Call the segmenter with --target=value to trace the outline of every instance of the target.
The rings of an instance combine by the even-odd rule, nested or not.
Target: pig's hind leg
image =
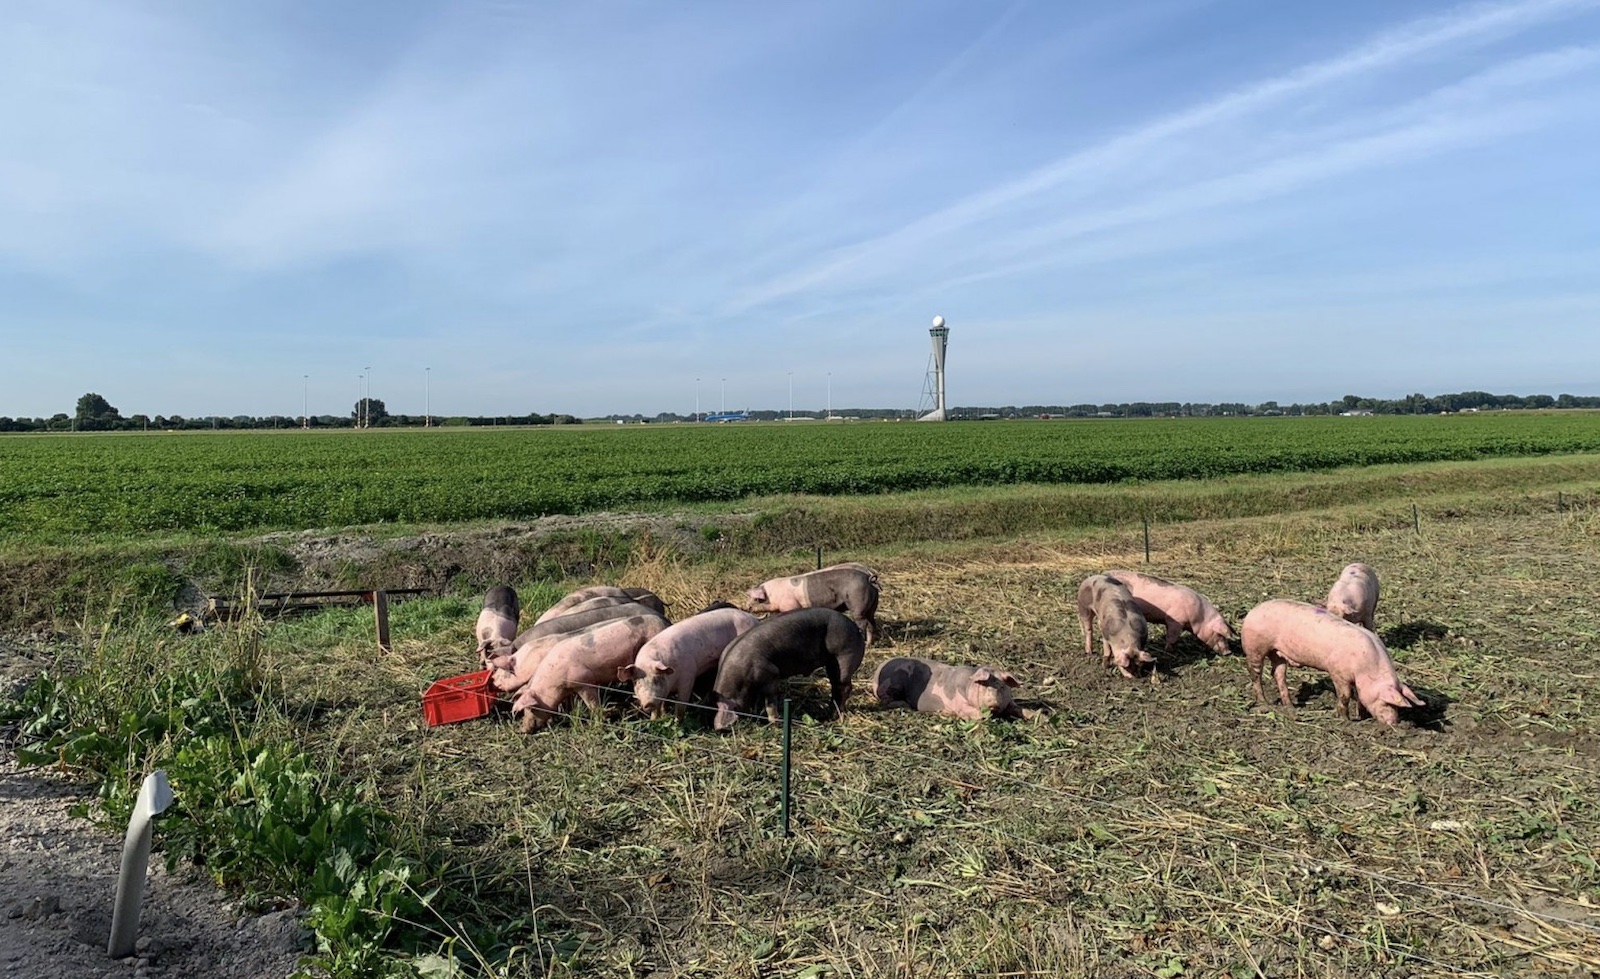
[[[1286,707],[1294,706],[1289,695],[1286,682],[1287,660],[1275,652],[1268,652],[1268,658],[1272,664],[1274,681],[1279,694],[1281,704]]]
[[[1159,621],[1164,627],[1164,651],[1169,654],[1173,652],[1178,640],[1183,632],[1183,626],[1170,619],[1152,620],[1152,625]]]

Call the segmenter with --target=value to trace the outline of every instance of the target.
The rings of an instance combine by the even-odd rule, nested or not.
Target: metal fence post
[[[791,836],[790,822],[791,798],[791,700],[785,697],[782,716],[781,807],[782,834],[785,839]]]

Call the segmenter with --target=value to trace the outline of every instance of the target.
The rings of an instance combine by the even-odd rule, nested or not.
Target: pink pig
[[[1363,563],[1351,563],[1344,568],[1339,578],[1331,588],[1325,601],[1325,606],[1329,612],[1345,620],[1375,631],[1375,611],[1379,596],[1379,582],[1375,570]]]
[[[1135,606],[1150,624],[1162,624],[1165,628],[1164,650],[1171,652],[1182,633],[1187,631],[1220,655],[1227,655],[1230,651],[1229,641],[1238,639],[1217,608],[1207,599],[1195,590],[1158,577],[1125,570],[1113,570],[1106,573],[1124,584],[1130,592]]]
[[[1013,702],[1011,690],[1020,684],[1012,674],[989,667],[955,666],[907,657],[895,657],[882,664],[875,674],[873,683],[874,695],[882,706],[902,704],[918,711],[951,714],[968,720],[982,720],[987,712],[995,717],[1022,717],[1024,712]]]
[[[511,651],[517,630],[520,608],[516,592],[508,586],[494,586],[487,591],[475,628],[478,654],[486,662],[493,657]]]
[[[660,598],[648,589],[640,588],[630,588],[626,589],[613,586],[598,585],[581,588],[569,593],[539,616],[534,624],[537,625],[557,616],[565,614],[575,606],[593,599],[602,597],[617,599],[623,602],[636,602],[647,606],[664,615],[665,607]]]
[[[748,590],[746,594],[754,611],[788,612],[806,608],[830,608],[844,613],[861,628],[869,645],[876,637],[875,617],[880,595],[876,575],[863,565],[851,564],[832,567],[795,576],[772,579]]]
[[[697,678],[708,672],[714,672],[727,645],[759,622],[755,616],[737,608],[725,607],[699,613],[660,632],[640,649],[632,664],[617,669],[617,681],[633,682],[637,703],[655,719],[665,714],[666,703],[672,703],[678,722],[682,721]]]
[[[655,615],[641,615],[607,622],[591,630],[569,637],[549,650],[513,705],[513,713],[523,713],[522,730],[527,733],[543,728],[577,696],[594,709],[600,706],[599,687],[616,682],[617,670],[632,662],[640,649],[667,627],[666,619]]]
[[[490,659],[487,665],[492,669],[491,684],[501,692],[510,692],[521,688],[531,679],[546,654],[566,639],[591,631],[610,622],[635,616],[657,616],[654,610],[634,602],[558,617],[536,626],[517,637],[517,644],[511,653]]]
[[[1273,674],[1282,705],[1291,706],[1285,678],[1288,664],[1327,671],[1334,685],[1341,715],[1357,720],[1361,707],[1388,726],[1398,722],[1397,707],[1424,706],[1424,701],[1398,680],[1387,649],[1375,633],[1340,618],[1321,607],[1295,601],[1273,600],[1256,605],[1246,616],[1241,626],[1242,642],[1256,702],[1265,702],[1260,671],[1264,663],[1272,662]],[[1354,718],[1349,711],[1352,693],[1359,702]]]

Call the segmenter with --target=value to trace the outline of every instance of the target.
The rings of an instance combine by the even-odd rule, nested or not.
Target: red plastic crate
[[[489,682],[491,670],[482,671],[437,680],[429,687],[423,699],[423,706],[426,722],[430,727],[483,717],[491,712],[497,694]]]

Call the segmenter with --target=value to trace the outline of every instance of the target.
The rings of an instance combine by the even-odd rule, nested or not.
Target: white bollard
[[[109,955],[114,958],[123,958],[133,953],[138,930],[143,889],[152,837],[152,818],[172,805],[174,797],[164,771],[156,770],[144,779],[126,834],[108,947]]]

